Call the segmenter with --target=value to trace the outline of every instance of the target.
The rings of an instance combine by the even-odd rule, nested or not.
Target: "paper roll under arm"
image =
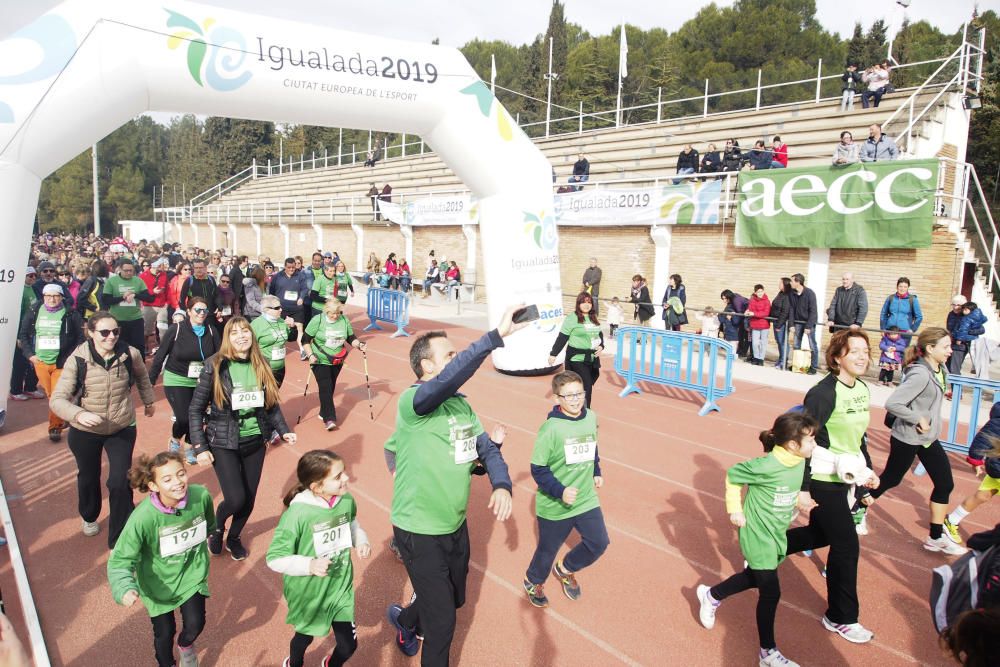
[[[812,474],[829,475],[836,474],[836,469],[837,455],[832,452],[828,449],[817,445],[814,449],[810,461],[811,470]]]

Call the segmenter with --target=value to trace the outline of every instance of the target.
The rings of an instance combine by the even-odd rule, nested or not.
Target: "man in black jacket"
[[[593,301],[593,311],[596,316],[599,312],[599,292],[602,275],[602,271],[598,266],[598,261],[596,257],[591,256],[589,266],[585,271],[583,275],[582,281],[584,289],[590,293]]]
[[[179,300],[180,310],[188,311],[190,298],[197,296],[204,298],[208,307],[209,315],[207,322],[218,328],[222,317],[218,315],[217,294],[217,287],[214,279],[208,275],[206,262],[202,257],[192,261],[192,275],[182,287]]]
[[[691,144],[686,144],[678,156],[676,173],[679,175],[698,173],[699,165],[699,153],[693,148]],[[674,179],[673,184],[679,184],[685,179]]]
[[[795,345],[797,349],[801,349],[803,336],[808,337],[811,350],[811,362],[808,374],[812,375],[817,373],[819,361],[819,352],[816,334],[816,327],[818,319],[817,310],[817,302],[815,292],[809,288],[805,287],[805,277],[800,273],[796,273],[791,277],[792,291],[790,295],[791,307],[791,314],[795,329]]]
[[[230,283],[240,308],[239,312],[242,313],[245,302],[243,298],[243,280],[248,276],[249,270],[249,259],[246,255],[241,255],[236,258],[236,261],[229,273]]]
[[[572,175],[569,180],[570,183],[582,183],[589,180],[589,162],[582,151],[578,155],[578,160],[574,163]],[[577,191],[582,190],[583,185],[578,185],[573,189]]]

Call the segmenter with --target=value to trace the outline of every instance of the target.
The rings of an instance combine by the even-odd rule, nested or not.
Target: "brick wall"
[[[405,240],[400,231],[398,225],[394,224],[387,226],[382,224],[364,226],[364,242],[363,257],[366,263],[370,253],[374,252],[383,265],[389,253],[395,252],[397,259],[402,258],[405,252]]]
[[[582,227],[559,227],[559,238],[560,266],[562,289],[564,293],[564,309],[571,313],[575,305],[575,297],[582,288],[582,277],[591,257],[596,257],[602,272],[600,299],[608,299],[617,296],[623,301],[627,300],[630,294],[632,276],[640,272],[651,284],[655,249],[647,228],[637,227],[604,228]],[[623,306],[628,314],[632,314],[628,307]]]

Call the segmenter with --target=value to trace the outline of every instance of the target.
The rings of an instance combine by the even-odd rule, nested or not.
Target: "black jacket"
[[[842,91],[847,90],[857,91],[858,85],[862,83],[862,79],[861,72],[856,71],[852,72],[845,69],[842,75]]]
[[[803,325],[805,329],[814,329],[817,323],[818,316],[817,311],[817,304],[815,292],[808,287],[804,287],[803,291],[800,296],[793,289],[789,295],[791,306],[791,314],[795,325]]]
[[[217,287],[214,279],[210,276],[203,279],[197,279],[191,276],[184,284],[181,289],[179,300],[180,309],[185,310],[189,310],[189,298],[199,296],[204,298],[206,302],[210,318],[214,316],[215,311],[218,309],[217,296]]]
[[[63,368],[65,361],[84,340],[82,321],[79,314],[68,305],[64,304],[66,311],[60,331],[60,346],[56,364],[57,369]],[[35,341],[35,330],[38,313],[43,304],[39,301],[26,313],[20,324],[18,340],[21,344],[21,351],[26,360],[37,353],[34,347]]]
[[[208,451],[212,448],[235,450],[239,449],[239,411],[231,409],[228,399],[223,407],[216,405],[213,400],[214,370],[214,357],[207,360],[192,398],[189,411],[190,438],[196,455]],[[266,440],[275,429],[282,436],[290,432],[281,412],[280,403],[276,402],[272,408],[257,408],[256,413],[261,432]],[[231,396],[233,385],[228,369],[229,362],[225,359],[220,367],[225,396]],[[210,404],[213,410],[206,421],[206,409]]]
[[[161,344],[154,357],[149,375],[151,384],[155,384],[165,364],[166,369],[187,378],[189,362],[202,362],[216,353],[220,345],[220,333],[206,321],[205,334],[201,337],[201,346],[189,320],[185,319],[181,322],[172,324],[162,336]]]
[[[772,325],[776,330],[787,325],[790,317],[790,302],[788,294],[784,292],[779,292],[772,301],[769,316],[774,319]]]
[[[693,169],[695,173],[699,171],[699,154],[693,147],[690,152],[686,153],[682,151],[678,155],[676,168],[678,172],[682,169],[687,168]]]
[[[722,159],[719,151],[709,151],[702,155],[701,162],[701,166],[700,171],[703,173],[712,173],[722,171]]]
[[[724,152],[722,162],[722,171],[738,171],[743,167],[744,159],[740,147],[733,147]]]

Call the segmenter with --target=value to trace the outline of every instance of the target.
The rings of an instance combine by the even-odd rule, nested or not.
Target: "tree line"
[[[857,23],[850,38],[828,32],[815,19],[815,0],[739,0],[731,6],[707,5],[675,32],[625,25],[628,54],[628,76],[623,80],[622,103],[626,110],[622,121],[633,124],[657,119],[656,100],[692,100],[661,105],[661,119],[701,113],[706,78],[710,93],[756,87],[759,73],[762,85],[812,79],[799,85],[763,89],[762,106],[808,98],[814,91],[820,58],[824,75],[840,73],[847,61],[865,67],[886,57],[886,25],[879,19],[867,26]],[[137,117],[98,142],[102,229],[109,230],[118,219],[151,219],[154,205],[177,206],[250,165],[255,157],[259,164],[326,154],[335,161],[338,150],[363,152],[368,149],[369,131],[184,115],[163,126],[147,116]],[[545,121],[550,38],[552,45],[552,118],[575,116],[552,124],[552,133],[577,130],[580,105],[587,114],[614,109],[618,92],[619,25],[603,35],[593,35],[567,19],[561,0],[553,0],[547,27],[530,44],[514,45],[501,41],[472,40],[460,49],[483,81],[491,81],[491,56],[495,57],[497,96],[522,125]],[[1000,16],[989,10],[974,20],[988,31],[982,108],[974,112],[968,157],[975,163],[988,194],[996,193],[1000,150],[1000,92],[997,87]],[[88,149],[44,180],[36,219],[40,230],[88,230],[93,226],[91,153]],[[962,42],[961,26],[949,33],[922,21],[904,24],[894,42],[893,55],[900,64],[944,57]],[[708,98],[710,112],[754,107],[756,89],[745,93]],[[935,65],[895,70],[892,82],[897,87],[917,85],[933,72]],[[387,145],[390,158],[401,154],[401,135],[375,132],[372,139],[377,146]],[[586,117],[585,130],[613,126],[613,114]],[[822,96],[838,96],[840,80],[823,82]],[[544,134],[541,124],[526,128],[530,137]]]

